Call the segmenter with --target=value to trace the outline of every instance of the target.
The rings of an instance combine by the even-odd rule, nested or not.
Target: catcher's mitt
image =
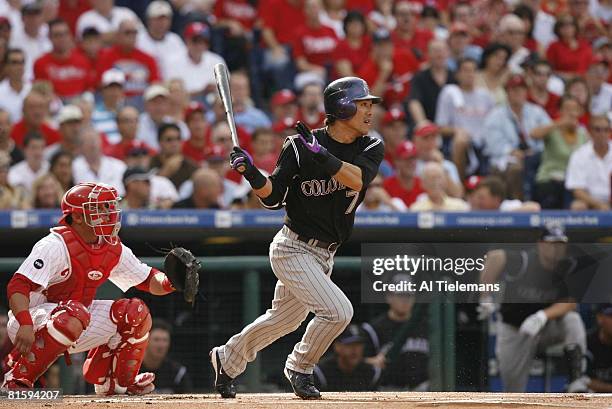
[[[164,272],[176,290],[182,292],[186,302],[194,304],[199,288],[199,273],[201,268],[201,264],[189,250],[181,247],[176,247],[168,252],[164,260]]]

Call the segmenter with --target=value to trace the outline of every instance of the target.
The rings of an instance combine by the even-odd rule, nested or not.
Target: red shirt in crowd
[[[251,31],[257,19],[257,10],[249,0],[218,0],[215,2],[214,13],[217,19],[230,19],[238,21],[246,30]]]
[[[116,68],[122,71],[126,77],[126,82],[124,88],[126,96],[142,95],[147,87],[152,83],[160,80],[160,77],[157,64],[154,58],[148,54],[138,49],[134,49],[128,52],[116,46],[107,49],[102,52],[99,59],[98,70],[98,81],[104,72],[112,68]]]
[[[199,164],[206,160],[206,147],[199,148],[190,143],[189,139],[182,144],[182,154],[186,157],[190,159]]]
[[[303,4],[302,0],[297,0],[295,4],[290,3],[289,0],[266,0],[259,3],[259,14],[263,21],[263,25],[273,31],[277,40],[281,44],[294,44],[296,37],[296,29],[304,24],[305,18],[303,11]]]
[[[353,73],[358,71],[367,60],[363,57],[370,54],[371,46],[371,37],[367,35],[364,35],[361,42],[361,46],[358,48],[351,48],[351,47],[346,39],[339,41],[339,42],[334,53],[334,61],[343,60],[347,60],[352,64]]]
[[[128,155],[128,153],[134,149],[139,148],[147,151],[147,154],[151,157],[155,156],[158,152],[156,150],[140,140],[132,140],[130,141],[122,141],[116,144],[108,144],[106,148],[107,149],[103,149],[105,155],[113,157],[117,159],[124,160]]]
[[[413,53],[407,50],[397,48],[394,50],[393,61],[394,67],[383,96],[385,105],[390,106],[397,102],[402,103],[409,93],[410,87],[410,82],[413,76],[413,73],[417,71],[419,67],[419,63]],[[372,87],[377,81],[379,74],[379,69],[378,62],[374,60],[370,57],[356,74],[363,79]]]
[[[23,119],[18,122],[14,124],[11,130],[10,135],[11,138],[19,148],[23,148],[23,142],[26,135],[30,130],[27,129]],[[45,139],[47,146],[56,143],[60,141],[61,137],[58,131],[47,124],[43,123],[37,131],[41,133]]]
[[[585,40],[578,40],[578,47],[575,49],[570,48],[569,45],[562,41],[558,40],[552,43],[551,43],[546,52],[546,58],[554,70],[566,74],[584,74],[588,68],[592,58],[592,48]]]
[[[402,186],[397,175],[395,175],[385,179],[383,182],[383,186],[389,195],[393,197],[400,198],[408,207],[414,203],[419,195],[425,191],[422,188],[421,182],[419,178],[415,176],[413,179],[413,185],[411,190],[408,190]]]
[[[91,9],[91,5],[89,0],[60,0],[59,2],[58,17],[62,18],[68,24],[71,31],[74,35],[76,32],[76,26],[78,19],[82,14]]]
[[[338,39],[333,29],[329,27],[321,25],[315,29],[304,24],[296,32],[296,40],[293,46],[293,52],[295,57],[305,57],[309,63],[324,67],[333,63],[333,54],[338,43]]]
[[[33,69],[36,80],[46,80],[51,82],[57,95],[63,98],[67,98],[79,95],[93,87],[95,79],[91,77],[91,67],[88,59],[84,56],[75,48],[71,52],[67,58],[61,58],[55,55],[51,52],[45,54],[35,61]]]
[[[325,112],[320,112],[318,116],[314,119],[310,119],[304,115],[303,111],[299,110],[297,114],[295,120],[303,123],[311,129],[315,129],[323,127],[326,116]]]
[[[554,93],[548,92],[547,102],[543,106],[537,101],[533,98],[531,93],[528,94],[528,101],[537,105],[540,105],[548,114],[552,118],[558,117],[559,111],[559,105],[560,97]]]
[[[395,30],[391,34],[392,40],[396,48],[404,49],[412,53],[416,51],[419,53],[418,58],[421,60],[427,60],[427,49],[429,42],[435,37],[431,31],[417,28],[416,27],[413,34],[410,39],[401,38]]]
[[[355,10],[356,11],[360,11],[363,15],[367,15],[370,12],[374,10],[375,4],[374,0],[346,0],[346,10],[349,11]]]

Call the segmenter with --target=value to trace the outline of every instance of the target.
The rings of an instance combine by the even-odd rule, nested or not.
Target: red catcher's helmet
[[[65,218],[69,215],[76,213],[83,214],[86,224],[92,228],[96,236],[102,237],[107,242],[115,245],[118,241],[118,235],[121,225],[120,221],[121,217],[121,211],[119,207],[119,197],[116,189],[112,186],[100,183],[80,183],[67,191],[62,198],[61,208],[63,213],[60,223],[65,224]]]

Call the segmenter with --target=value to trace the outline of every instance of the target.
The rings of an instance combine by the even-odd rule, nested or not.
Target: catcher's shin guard
[[[46,325],[35,332],[35,340],[29,352],[22,355],[14,347],[7,359],[7,365],[11,368],[5,375],[3,387],[10,388],[31,388],[36,380],[50,367],[61,354],[66,352],[70,346],[74,345],[81,334],[89,324],[90,315],[86,308],[80,303],[75,301],[67,301],[59,304],[51,313]]]
[[[114,302],[110,311],[111,319],[117,326],[117,332],[120,338],[118,345],[113,345],[112,341],[105,345],[100,346],[90,351],[84,365],[84,374],[85,380],[95,385],[96,393],[101,394],[129,393],[134,394],[143,394],[151,392],[154,387],[152,383],[154,379],[153,374],[138,374],[148,343],[148,334],[152,323],[149,310],[142,300],[135,298],[130,299],[121,299]]]

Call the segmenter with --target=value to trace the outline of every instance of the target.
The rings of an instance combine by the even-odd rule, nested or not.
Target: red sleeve
[[[95,83],[100,84],[102,76],[105,71],[111,68],[114,61],[113,49],[109,48],[110,49],[104,49],[100,51],[98,60]]]
[[[275,30],[275,11],[276,6],[274,0],[267,0],[263,1],[259,1],[258,14],[261,18],[264,27],[270,29]]]
[[[149,292],[150,286],[151,281],[155,275],[156,274],[161,271],[154,268],[151,268],[150,272],[147,278],[142,282],[136,286],[134,287],[140,290],[145,292]]]
[[[9,300],[15,293],[19,293],[24,295],[28,297],[30,292],[35,290],[41,286],[33,282],[25,276],[19,273],[15,273],[9,282],[7,286],[7,295]]]
[[[148,55],[147,55],[149,62],[148,61],[149,69],[151,74],[150,76],[149,83],[152,83],[157,82],[161,80],[159,73],[157,63],[154,58]]]
[[[296,30],[295,35],[295,40],[293,43],[293,52],[294,58],[297,58],[305,55],[305,52],[302,39],[304,35],[306,30],[305,30],[301,27]]]
[[[150,288],[151,282],[156,274],[160,273],[164,274],[164,279],[162,283],[162,286],[167,293],[167,294],[176,291],[172,286],[171,282],[165,274],[161,271],[155,268],[151,268],[151,270],[147,278],[142,282],[135,287],[140,290],[146,292],[151,293]]]
[[[593,54],[592,49],[589,43],[582,41],[581,42],[580,46],[582,49],[581,57],[580,61],[580,66],[579,73],[582,74],[586,73],[590,65],[593,58]]]
[[[370,59],[366,62],[356,74],[359,77],[366,81],[370,87],[373,86],[377,79],[379,74],[377,64]]]
[[[224,0],[216,0],[213,11],[213,14],[219,19],[221,19],[225,17],[224,15],[223,6]]]
[[[345,59],[349,60],[349,48],[348,43],[346,40],[343,40],[339,41],[334,52],[334,58],[336,61]]]
[[[546,52],[546,58],[553,68],[554,69],[556,69],[557,65],[556,54],[557,43],[553,42],[548,48]]]
[[[48,79],[45,69],[45,61],[44,55],[36,60],[33,67],[34,75],[35,79],[41,79],[45,80]]]

